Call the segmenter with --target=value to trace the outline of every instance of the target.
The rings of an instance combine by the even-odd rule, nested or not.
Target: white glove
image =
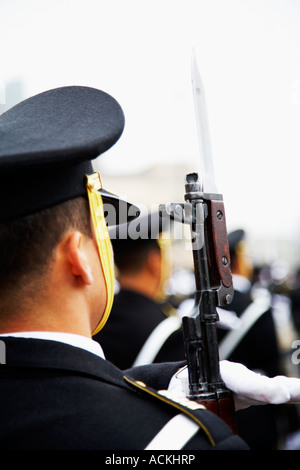
[[[223,359],[220,364],[221,377],[225,384],[234,394],[235,409],[238,410],[253,405],[271,404],[294,403],[300,402],[300,379],[283,376],[278,376],[271,378],[252,371],[243,365],[238,363],[234,363]]]
[[[275,404],[290,403],[300,403],[300,379],[282,376],[278,376],[271,378],[261,375],[250,370],[241,364],[224,360],[220,362],[220,371],[222,379],[226,385],[233,393],[236,411],[245,408],[251,405]],[[186,366],[175,374],[171,380],[169,385],[168,392],[179,398],[187,396],[188,386],[188,374]]]

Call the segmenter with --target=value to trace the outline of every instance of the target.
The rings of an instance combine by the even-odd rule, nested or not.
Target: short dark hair
[[[53,251],[68,229],[74,229],[79,231],[88,236],[92,236],[88,204],[87,198],[79,197],[44,210],[35,214],[6,222],[0,224],[0,304],[2,299],[21,288],[33,280],[39,280],[46,272],[53,255]]]
[[[138,241],[134,250],[132,244],[129,249],[125,250],[115,253],[114,258],[116,266],[120,274],[133,274],[139,272],[144,266],[149,255],[153,250],[160,251],[160,247],[156,239],[148,240],[144,243]],[[126,248],[126,240],[124,240],[124,244]]]

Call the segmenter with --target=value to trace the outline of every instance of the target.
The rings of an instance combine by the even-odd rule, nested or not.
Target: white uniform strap
[[[167,423],[152,440],[147,446],[144,450],[178,450],[182,449],[187,442],[196,434],[199,429],[199,425],[195,422],[183,414],[178,414],[169,421]]]
[[[180,328],[181,324],[180,318],[176,316],[170,316],[157,325],[157,326],[151,333],[140,351],[133,364],[133,366],[148,364],[152,363],[162,346],[170,335],[175,331]]]
[[[221,342],[219,348],[219,352],[220,360],[228,359],[230,355],[255,323],[270,307],[270,302],[268,298],[261,300],[252,302],[244,311],[240,317],[240,321],[237,328],[232,329],[224,338]]]

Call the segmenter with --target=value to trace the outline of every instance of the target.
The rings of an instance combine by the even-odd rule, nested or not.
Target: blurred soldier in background
[[[228,234],[234,290],[234,297],[232,302],[226,309],[236,316],[233,329],[218,328],[220,347],[220,358],[242,363],[248,367],[269,377],[286,373],[282,366],[282,352],[278,336],[278,332],[274,318],[272,296],[270,292],[265,289],[257,289],[253,292],[252,276],[253,272],[253,264],[244,230],[239,229]],[[276,407],[270,405],[264,408],[258,407],[253,407],[240,411],[237,415],[238,427],[241,434],[253,449],[276,448],[284,443],[286,436],[300,427],[299,417],[296,408],[288,406]]]
[[[158,213],[154,213],[140,218],[138,226],[134,223],[127,225],[120,225],[115,231],[110,230],[119,287],[119,291],[115,297],[110,317],[110,321],[103,330],[93,337],[102,345],[106,358],[121,368],[148,363],[181,360],[185,358],[180,318],[176,315],[166,315],[157,299],[160,292],[165,278],[164,271],[168,271],[166,266],[167,262],[160,240],[160,236],[164,230],[168,229],[167,221],[161,218]]]
[[[254,303],[251,295],[252,283],[253,265],[246,239],[244,230],[237,230],[228,234],[231,262],[231,269],[233,277],[234,295],[232,303],[224,309],[234,313],[237,317],[237,321],[233,330],[229,331],[219,327],[220,355],[222,359],[228,359],[237,362],[241,362],[254,370],[258,370],[267,375],[272,376],[281,372],[280,367],[280,355],[272,313],[270,296],[266,295],[256,298]]]

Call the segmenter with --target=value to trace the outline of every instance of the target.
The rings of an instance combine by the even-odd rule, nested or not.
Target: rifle
[[[212,161],[210,153],[209,140],[204,98],[203,88],[197,67],[195,56],[193,56],[192,69],[192,78],[196,116],[198,125],[198,136],[202,151],[202,185],[198,173],[188,173],[185,178],[185,203],[176,203],[160,204],[159,208],[161,215],[190,225],[192,247],[196,288],[194,308],[190,315],[182,317],[182,327],[189,378],[189,389],[187,397],[200,403],[219,416],[236,432],[234,404],[231,390],[227,389],[220,376],[219,363],[219,355],[216,324],[218,320],[217,306],[229,305],[233,297],[233,289],[223,196],[216,191]]]

